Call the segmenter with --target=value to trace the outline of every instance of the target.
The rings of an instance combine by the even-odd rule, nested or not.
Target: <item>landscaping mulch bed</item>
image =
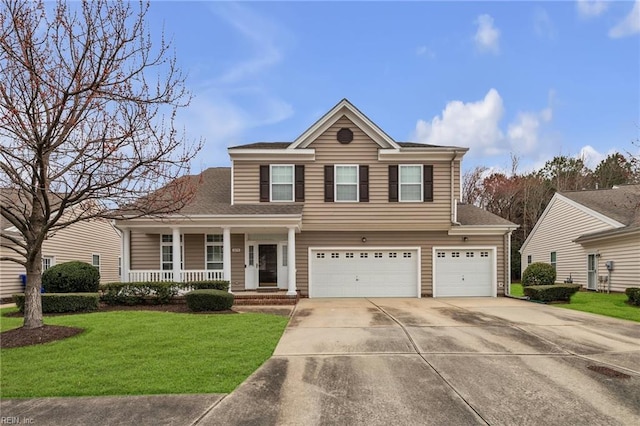
[[[55,341],[78,335],[85,330],[81,328],[52,325],[43,325],[42,327],[34,329],[26,329],[22,327],[10,330],[0,333],[0,348],[4,349],[27,346],[46,343]]]

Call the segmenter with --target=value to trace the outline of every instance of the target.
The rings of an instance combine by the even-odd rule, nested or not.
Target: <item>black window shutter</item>
[[[398,165],[389,165],[389,202],[398,202]]]
[[[305,197],[305,186],[304,165],[295,165],[295,202],[303,202]]]
[[[359,202],[369,202],[369,165],[359,165]]]
[[[270,202],[270,192],[269,165],[260,165],[260,183],[259,181],[260,189],[260,202]]]
[[[424,186],[424,198],[423,196],[425,202],[433,201],[433,165],[424,165],[423,168]]]
[[[324,165],[324,184],[325,188],[324,192],[325,197],[324,198],[325,202],[334,202],[334,165]]]

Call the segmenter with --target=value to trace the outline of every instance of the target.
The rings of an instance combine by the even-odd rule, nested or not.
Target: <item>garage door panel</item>
[[[484,249],[437,249],[434,259],[435,275],[435,296],[440,297],[473,296],[494,296],[493,281],[494,250]]]
[[[418,297],[417,283],[418,261],[417,250],[397,249],[370,249],[364,250],[342,249],[313,249],[310,258],[311,267],[310,278],[311,284],[309,297]]]

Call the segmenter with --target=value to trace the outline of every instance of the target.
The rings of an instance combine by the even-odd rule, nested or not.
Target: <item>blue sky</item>
[[[591,166],[612,151],[639,153],[640,148],[631,144],[640,135],[640,0],[613,2],[587,1],[519,2],[152,2],[148,21],[155,37],[163,29],[175,48],[179,66],[188,73],[187,85],[194,95],[191,105],[178,116],[190,139],[204,137],[206,146],[192,165],[194,173],[207,167],[229,165],[226,147],[260,141],[292,141],[344,97],[349,100],[396,140],[470,147],[462,166],[467,169],[480,165],[509,170],[511,153],[519,157],[521,171],[539,167],[555,155],[583,156]]]

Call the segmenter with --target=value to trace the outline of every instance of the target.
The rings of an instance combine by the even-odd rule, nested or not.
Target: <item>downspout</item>
[[[511,284],[511,239],[512,231],[510,231],[505,235],[507,235],[508,241],[507,248],[508,246],[507,253],[507,260],[506,283],[506,289],[505,294],[511,295],[511,292],[510,290]]]
[[[461,225],[457,220],[457,200],[454,194],[454,181],[455,177],[454,170],[454,163],[457,156],[458,152],[454,150],[454,154],[450,162],[450,188],[451,210],[451,223],[454,225]]]

